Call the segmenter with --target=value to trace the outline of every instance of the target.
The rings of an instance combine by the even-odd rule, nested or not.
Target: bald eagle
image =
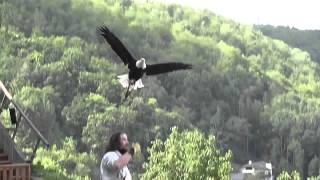
[[[138,60],[134,58],[119,39],[105,26],[98,27],[100,33],[103,37],[109,44],[115,53],[120,57],[123,62],[127,66],[129,70],[128,74],[118,76],[120,84],[127,89],[125,96],[125,101],[132,90],[135,90],[139,88],[143,88],[144,86],[141,80],[142,76],[145,74],[149,76],[164,73],[173,72],[171,71],[191,69],[193,65],[176,62],[172,62],[156,64],[146,64],[145,59],[141,58]]]

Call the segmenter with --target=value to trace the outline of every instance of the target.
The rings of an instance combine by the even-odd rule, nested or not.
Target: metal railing
[[[12,128],[13,132],[11,136],[11,143],[7,142],[7,143],[12,144],[14,144],[16,135],[22,121],[31,129],[36,136],[36,142],[33,148],[33,151],[31,155],[30,159],[25,159],[25,162],[30,162],[31,164],[35,156],[37,150],[41,142],[47,147],[45,148],[49,148],[50,144],[49,145],[48,141],[37,128],[22,109],[18,104],[18,103],[13,100],[12,96],[1,81],[0,82],[0,89],[3,93],[2,102],[1,100],[0,108],[0,112],[1,114],[2,110],[6,108],[11,104],[16,111],[13,115],[17,115],[18,118],[16,120],[15,124],[16,124],[15,128]],[[6,152],[9,156],[10,158],[10,152]],[[1,120],[0,123],[1,125]]]

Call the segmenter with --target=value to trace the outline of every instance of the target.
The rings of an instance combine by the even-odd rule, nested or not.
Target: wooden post
[[[40,142],[41,139],[39,137],[38,139],[35,146],[33,150],[33,152],[30,159],[30,162],[31,164],[35,156],[37,150],[39,146]]]
[[[15,137],[18,130],[19,125],[22,117],[21,113],[19,113],[19,116],[17,121],[15,130],[14,131],[12,136],[12,140],[14,140]]]

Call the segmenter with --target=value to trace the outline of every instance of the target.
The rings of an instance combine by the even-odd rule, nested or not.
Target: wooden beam
[[[5,87],[1,80],[0,81],[0,87],[6,96],[10,101],[12,100],[12,96]]]

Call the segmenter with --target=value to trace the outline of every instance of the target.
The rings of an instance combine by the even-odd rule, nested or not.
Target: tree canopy
[[[284,170],[289,172],[296,170],[303,177],[319,175],[320,119],[319,66],[315,52],[306,52],[297,47],[266,36],[254,27],[240,24],[205,10],[197,10],[177,5],[166,5],[151,1],[109,0],[0,0],[0,78],[6,85],[34,122],[54,146],[47,153],[39,149],[39,158],[61,163],[48,168],[46,162],[39,159],[36,172],[46,177],[79,178],[96,178],[100,174],[97,170],[108,139],[113,132],[120,130],[128,133],[129,141],[136,143],[141,152],[129,165],[135,179],[140,176],[153,177],[150,168],[143,169],[143,163],[149,163],[150,167],[157,167],[161,165],[156,163],[158,148],[174,154],[180,148],[189,151],[197,146],[177,132],[171,133],[170,128],[174,126],[189,133],[181,133],[193,139],[195,134],[200,136],[199,142],[206,148],[211,144],[203,137],[213,137],[215,146],[208,154],[228,150],[232,151],[232,160],[228,155],[224,162],[226,169],[214,171],[220,175],[230,171],[228,163],[239,164],[245,163],[250,159],[270,160],[275,167],[275,175]],[[146,87],[133,93],[129,103],[121,104],[124,91],[117,81],[117,75],[123,74],[126,70],[118,57],[96,32],[96,28],[103,24],[107,25],[126,45],[133,55],[144,57],[148,63],[175,61],[193,64],[194,70],[186,72],[178,72],[142,79]],[[25,147],[30,144],[30,136],[17,133],[18,143]],[[186,161],[188,166],[177,166],[183,168],[191,168],[202,167],[198,160],[190,156],[190,161]],[[173,141],[172,136],[190,145],[183,146],[163,145],[163,143]],[[66,159],[56,156],[58,151],[63,154],[74,153]],[[8,113],[2,113],[3,118],[8,120]],[[90,173],[81,169],[91,169]],[[200,169],[206,173],[209,169]],[[147,148],[151,148],[150,155]]]

